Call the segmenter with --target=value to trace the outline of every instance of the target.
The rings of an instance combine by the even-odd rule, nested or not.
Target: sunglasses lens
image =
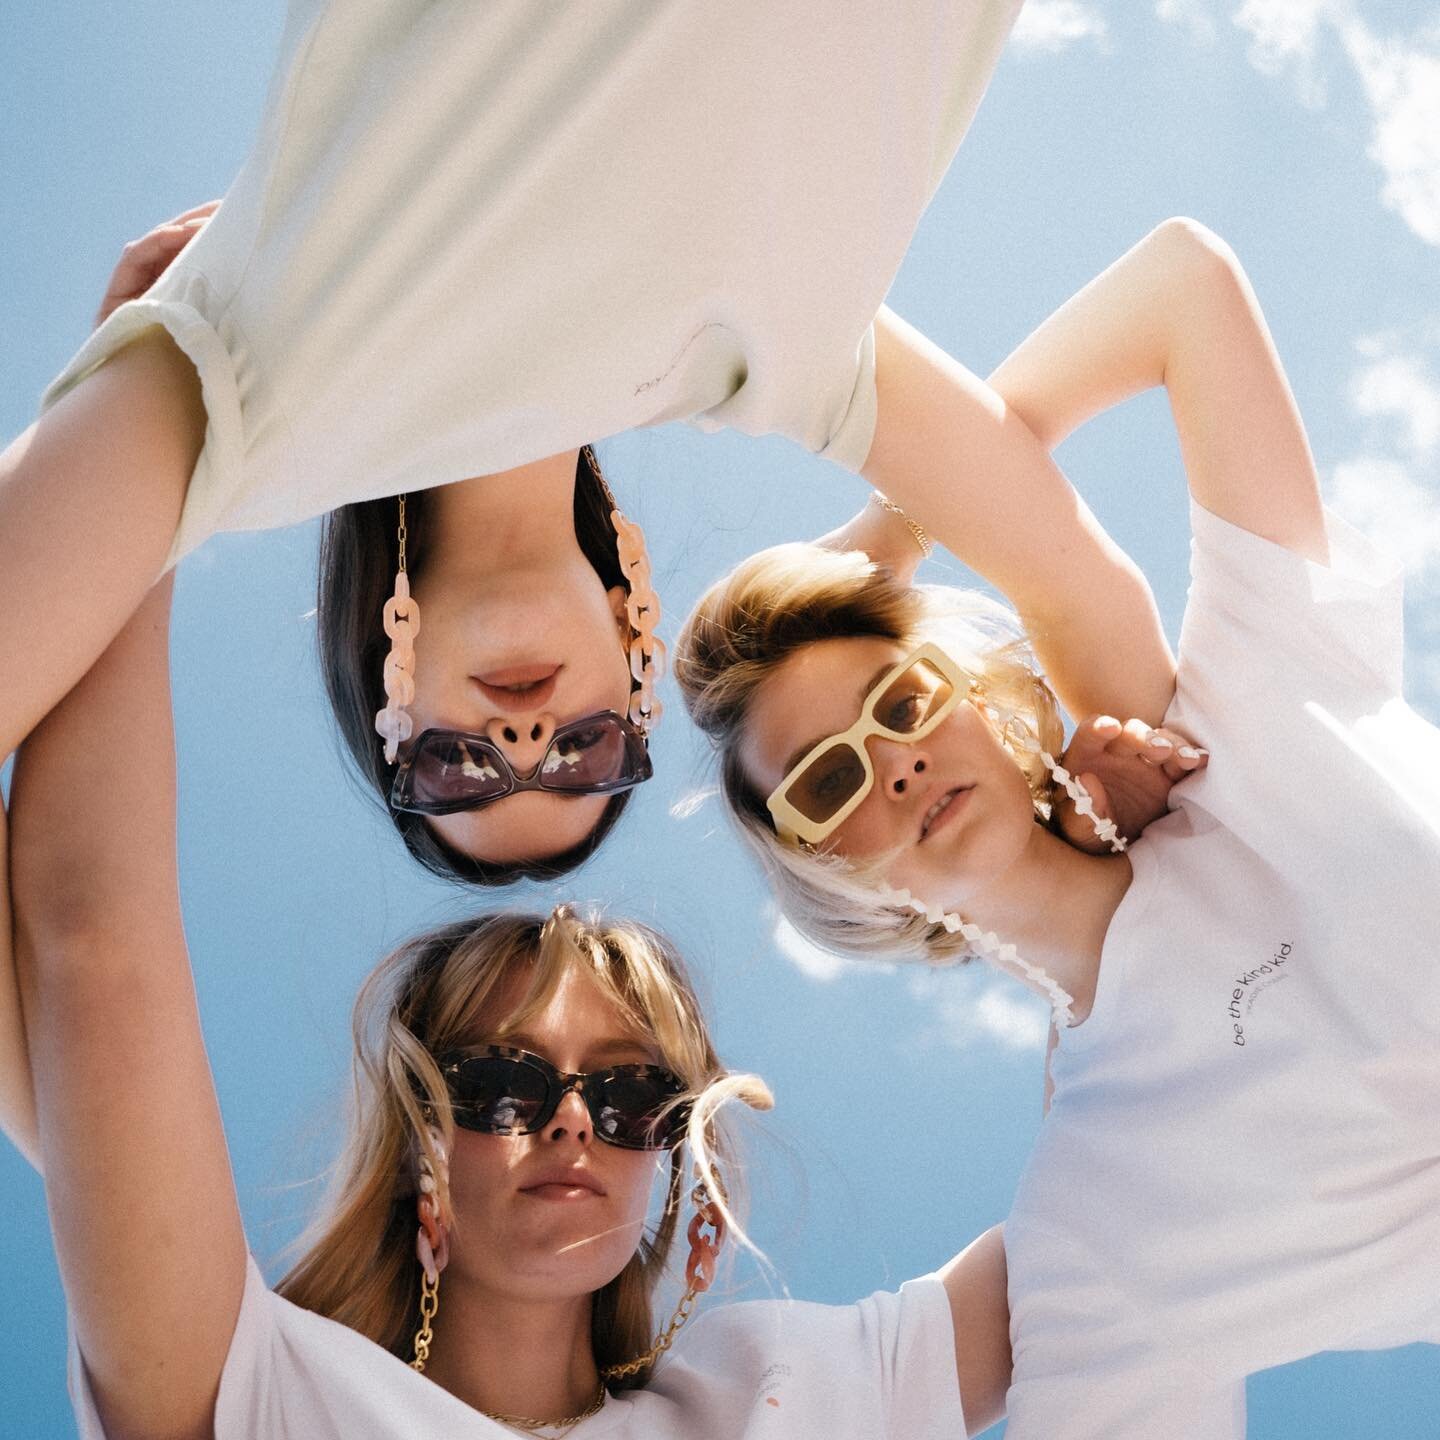
[[[828,822],[865,784],[865,769],[860,757],[849,744],[835,744],[817,757],[786,790],[785,797],[806,819],[816,823]]]
[[[665,1106],[684,1089],[681,1082],[666,1071],[617,1072],[610,1073],[598,1087],[592,1114],[598,1136],[616,1145],[631,1148],[665,1148],[677,1138],[685,1120],[683,1107],[677,1107],[662,1116]]]
[[[531,1127],[543,1108],[549,1092],[549,1078],[533,1065],[507,1058],[482,1056],[465,1059],[450,1077],[450,1089],[456,1122],[464,1128],[495,1133],[522,1132]]]
[[[597,716],[562,732],[552,743],[543,761],[542,780],[545,789],[591,791],[600,786],[607,786],[631,778],[630,753],[625,733],[612,717]]]
[[[442,805],[465,799],[482,800],[496,798],[508,792],[510,781],[490,751],[476,742],[443,735],[426,737],[411,763],[410,784],[413,801],[423,805]]]
[[[955,687],[929,660],[920,660],[911,665],[874,700],[870,713],[874,722],[895,735],[906,736],[919,730],[951,700]]]

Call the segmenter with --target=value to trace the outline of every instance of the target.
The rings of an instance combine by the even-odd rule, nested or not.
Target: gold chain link
[[[420,1301],[421,1325],[414,1338],[414,1358],[410,1363],[412,1368],[423,1374],[428,1359],[433,1336],[431,1323],[438,1310],[438,1277],[432,1282],[428,1275],[422,1275],[422,1292]]]
[[[484,1411],[487,1417],[510,1428],[537,1435],[547,1431],[554,1433],[547,1440],[559,1440],[582,1421],[597,1413],[603,1406],[609,1395],[603,1380],[587,1408],[575,1415],[556,1420],[544,1420],[516,1415]]]
[[[398,568],[403,573],[407,568],[407,551],[406,494],[402,493],[399,497],[398,547],[399,551]]]
[[[600,1373],[608,1381],[632,1376],[652,1366],[657,1359],[669,1349],[676,1335],[689,1318],[696,1304],[699,1292],[692,1285],[685,1293],[667,1326],[648,1351],[630,1361],[606,1368]]]

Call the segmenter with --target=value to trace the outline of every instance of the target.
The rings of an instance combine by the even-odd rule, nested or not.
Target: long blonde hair
[[[883,865],[857,865],[780,842],[764,802],[745,774],[740,755],[749,713],[759,689],[786,659],[809,644],[833,638],[878,637],[907,650],[927,641],[937,644],[972,677],[985,711],[1026,777],[1038,819],[1049,818],[1055,783],[1038,753],[1062,749],[1063,728],[1056,698],[1037,667],[1028,639],[1013,611],[979,592],[947,586],[908,587],[859,552],[839,553],[811,544],[785,544],[752,555],[710,588],[687,620],[674,652],[674,669],[688,711],[718,750],[722,796],[745,841],[764,869],[786,917],[802,934],[823,948],[842,955],[943,963],[969,958],[968,941],[908,910],[885,903]]]
[[[450,924],[414,937],[385,958],[363,984],[354,1008],[354,1116],[348,1143],[336,1168],[331,1196],[299,1245],[304,1254],[276,1288],[290,1301],[345,1324],[405,1359],[418,1314],[421,1272],[415,1256],[418,1160],[426,1154],[436,1174],[443,1222],[455,1225],[444,1175],[429,1134],[433,1124],[448,1150],[455,1133],[450,1100],[434,1056],[471,1040],[487,1002],[516,970],[530,974],[530,987],[518,1008],[500,1019],[499,1034],[522,1025],[549,1002],[567,971],[581,966],[637,1033],[653,1038],[663,1064],[683,1079],[690,1111],[685,1142],[671,1153],[668,1189],[661,1219],[617,1277],[593,1295],[591,1330],[596,1364],[602,1369],[645,1353],[653,1336],[652,1298],[669,1256],[687,1186],[688,1157],[735,1229],[742,1188],[722,1109],[732,1099],[761,1110],[771,1108],[770,1092],[755,1076],[726,1074],[714,1050],[696,997],[674,946],[658,932],[634,921],[585,917],[562,905],[549,916],[501,913]],[[645,1382],[639,1377],[611,1383],[612,1390]]]

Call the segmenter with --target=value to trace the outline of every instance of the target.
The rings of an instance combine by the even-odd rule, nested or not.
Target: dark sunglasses
[[[626,1064],[586,1073],[564,1074],[542,1057],[514,1047],[489,1045],[441,1056],[438,1062],[449,1092],[456,1125],[469,1130],[498,1135],[534,1134],[551,1120],[565,1095],[574,1089],[586,1104],[597,1137],[613,1145],[633,1149],[666,1149],[679,1142],[688,1118],[688,1106],[671,1104],[687,1087],[673,1072],[653,1064]]]
[[[394,810],[436,815],[481,807],[512,794],[535,790],[572,795],[618,793],[648,780],[653,773],[643,734],[633,723],[611,711],[602,711],[558,727],[538,765],[527,775],[518,775],[499,748],[483,735],[434,728],[423,732],[400,761],[391,790],[390,805]]]

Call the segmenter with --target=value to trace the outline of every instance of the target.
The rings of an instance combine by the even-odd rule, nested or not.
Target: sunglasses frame
[[[687,1089],[682,1079],[664,1066],[647,1063],[622,1064],[587,1072],[564,1073],[543,1057],[517,1047],[492,1044],[446,1053],[436,1059],[451,1096],[452,1112],[456,1126],[479,1133],[509,1136],[536,1134],[552,1120],[566,1094],[574,1089],[586,1105],[596,1138],[617,1148],[658,1151],[672,1149],[680,1142],[688,1115],[687,1105],[677,1106],[664,1117],[664,1137],[653,1144],[634,1144],[603,1133],[601,1115],[597,1113],[600,1102],[600,1085],[611,1078],[656,1079],[667,1081],[673,1086],[672,1097],[682,1095]],[[520,1063],[538,1071],[546,1082],[546,1095],[533,1122],[525,1126],[466,1123],[467,1107],[455,1100],[451,1076],[456,1076],[467,1060],[500,1059]]]
[[[788,844],[818,847],[849,818],[874,788],[875,770],[865,742],[874,735],[902,743],[915,743],[931,733],[956,709],[957,705],[977,691],[976,681],[939,647],[927,641],[890,669],[863,697],[856,722],[847,729],[822,739],[805,753],[769,795],[765,803],[780,839]],[[835,814],[823,821],[811,821],[785,795],[817,758],[838,744],[845,744],[860,759],[865,780]],[[951,686],[951,696],[914,731],[902,732],[893,730],[872,718],[871,710],[876,701],[910,669],[922,661],[930,663]]]
[[[621,793],[651,779],[653,770],[644,733],[631,721],[610,709],[588,714],[557,728],[536,765],[528,775],[519,775],[496,744],[483,734],[439,728],[426,729],[409,747],[398,763],[388,800],[392,810],[431,815],[443,815],[483,807],[514,794],[535,791],[572,796]],[[463,798],[446,802],[416,802],[413,797],[412,775],[415,761],[428,741],[437,738],[470,745],[490,758],[507,787],[493,796]],[[618,780],[580,787],[546,784],[544,765],[554,747],[570,733],[602,719],[614,721],[624,739],[628,764],[634,773]]]

